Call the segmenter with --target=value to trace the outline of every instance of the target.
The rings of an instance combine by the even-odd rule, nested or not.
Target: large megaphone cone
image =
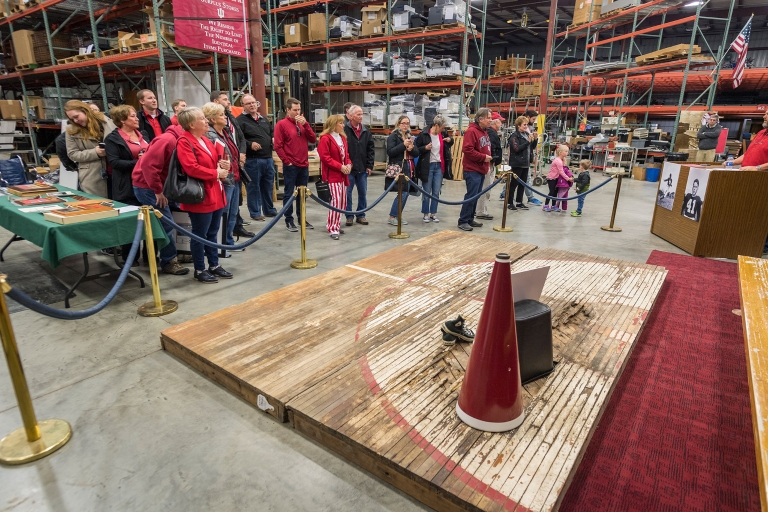
[[[496,259],[477,331],[456,407],[459,418],[473,428],[484,431],[501,432],[516,428],[522,424],[524,418],[521,380],[511,278],[510,255],[502,253],[496,255]]]

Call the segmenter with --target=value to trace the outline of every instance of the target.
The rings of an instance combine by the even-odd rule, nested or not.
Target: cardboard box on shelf
[[[45,102],[43,98],[39,96],[29,96],[29,94],[26,98],[28,108],[34,111],[36,118],[42,118],[46,107]]]
[[[173,21],[173,9],[171,4],[165,2],[159,9],[159,17],[161,18],[161,29],[160,33],[168,42],[175,42],[175,37],[174,28],[172,24],[170,25],[162,22],[163,21]],[[153,9],[150,6],[141,11],[148,15],[149,23],[149,29],[150,33],[156,35],[157,31],[155,24]]]
[[[592,21],[598,20],[600,17],[603,0],[577,0],[574,8],[574,12],[572,24],[575,25],[580,25]]]
[[[308,37],[307,41],[318,41],[327,42],[327,31],[329,26],[336,18],[336,16],[330,16],[330,22],[327,21],[325,13],[313,13],[308,15]]]
[[[130,45],[142,42],[141,41],[134,32],[125,32],[119,31],[117,40],[118,48],[122,51],[128,51]]]
[[[31,30],[15,30],[12,35],[14,53],[17,65],[18,66],[33,64],[37,64],[34,53],[33,36],[35,32]]]
[[[298,23],[294,23],[292,24],[287,24],[284,26],[285,34],[285,43],[288,44],[302,43],[308,41],[308,27],[306,24]]]
[[[4,119],[9,119],[20,120],[24,118],[22,106],[20,100],[0,100],[0,116]]]
[[[386,5],[373,5],[371,6],[363,7],[361,10],[362,23],[361,34],[362,36],[377,34],[383,34],[387,16],[386,15]]]

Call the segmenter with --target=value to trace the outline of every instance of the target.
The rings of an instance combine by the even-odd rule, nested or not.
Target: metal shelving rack
[[[730,21],[736,0],[730,0],[727,18],[702,17],[706,1],[697,5],[694,14],[667,22],[667,13],[687,4],[681,0],[651,0],[644,3],[555,34],[550,59],[551,75],[545,80],[541,69],[485,80],[487,104],[492,108],[513,110],[521,107],[518,101],[504,101],[504,92],[511,88],[514,92],[517,81],[538,78],[550,83],[559,94],[548,97],[547,120],[560,128],[569,116],[576,114],[576,124],[588,115],[602,115],[605,110],[617,110],[620,116],[631,113],[642,115],[646,124],[650,116],[674,116],[676,128],[683,110],[712,110],[746,116],[756,113],[755,106],[714,106],[717,87],[730,79],[733,70],[721,70],[718,64],[729,47],[729,35]],[[634,58],[642,53],[636,41],[639,36],[657,38],[656,49],[661,49],[665,29],[686,24],[692,27],[687,55],[679,59],[642,66],[634,66]],[[767,70],[747,69],[742,87],[756,90],[768,83]],[[562,65],[555,61],[567,41],[583,55],[579,62]],[[679,92],[677,106],[656,106],[651,103],[654,92]],[[705,20],[724,22],[726,28],[707,38],[699,26],[699,20]],[[600,59],[600,64],[610,63],[615,68],[584,75],[584,70],[597,63],[599,52],[607,53],[607,59]],[[702,39],[702,49],[710,53],[714,61],[701,61],[692,51],[698,36]],[[685,94],[691,92],[701,92],[693,102],[684,105]],[[621,43],[623,51],[618,59],[613,58],[613,48]],[[622,33],[616,33],[619,27],[628,28]],[[493,94],[492,87],[498,87],[498,94]],[[677,128],[672,131],[673,139]]]
[[[426,31],[422,33],[392,32],[392,8],[397,4],[398,0],[386,0],[387,12],[387,32],[381,36],[344,41],[331,42],[328,37],[329,27],[326,31],[326,41],[318,44],[295,47],[274,47],[274,43],[286,20],[313,12],[320,5],[324,6],[326,19],[345,8],[358,8],[382,2],[378,1],[352,2],[345,0],[315,0],[273,8],[268,0],[264,15],[268,21],[261,23],[266,33],[264,50],[269,63],[272,116],[276,120],[279,109],[275,101],[275,89],[280,84],[275,84],[273,70],[280,68],[280,55],[304,55],[319,52],[325,54],[327,77],[325,85],[311,87],[313,92],[325,93],[329,113],[335,106],[332,102],[330,93],[351,90],[351,85],[330,85],[330,55],[333,51],[348,49],[383,48],[386,44],[386,51],[391,53],[393,44],[405,43],[407,52],[419,53],[424,57],[424,45],[455,41],[461,41],[460,54],[461,77],[457,80],[427,82],[397,83],[391,81],[388,67],[387,82],[363,86],[369,91],[381,91],[386,93],[387,99],[386,117],[389,115],[389,100],[392,91],[402,91],[430,89],[458,89],[461,97],[465,99],[465,111],[470,102],[467,96],[467,86],[472,85],[468,97],[480,96],[474,93],[481,83],[482,65],[471,64],[468,58],[470,39],[479,57],[477,63],[482,64],[485,40],[481,35],[485,32],[487,0],[482,0],[482,5],[474,6],[471,0],[466,0],[465,20],[474,22],[481,30],[473,29],[468,22],[465,26]],[[474,83],[467,81],[466,72],[467,66],[473,67]],[[464,111],[459,112],[459,126],[462,126]]]
[[[157,89],[157,84],[153,83],[156,70],[163,76],[168,69],[208,70],[214,72],[214,87],[220,88],[219,66],[226,66],[230,94],[234,100],[233,73],[245,69],[245,60],[177,46],[163,37],[161,26],[172,25],[172,21],[161,17],[161,9],[166,0],[151,0],[152,16],[157,33],[157,47],[105,56],[99,42],[100,37],[116,35],[118,27],[146,27],[148,15],[141,11],[143,5],[136,0],[46,0],[19,12],[13,13],[0,21],[0,36],[7,25],[9,34],[20,28],[36,30],[44,28],[52,64],[31,69],[10,72],[0,76],[0,84],[4,91],[14,90],[17,83],[23,98],[28,96],[28,82],[32,81],[36,88],[42,85],[50,85],[56,88],[60,111],[63,115],[62,84],[67,83],[82,86],[101,98],[105,106],[109,104],[107,81],[111,80],[115,84],[123,83],[135,90],[143,88]],[[54,54],[53,36],[65,29],[83,32],[85,39],[93,39],[95,58],[59,65]],[[21,122],[30,132],[35,162],[40,165],[35,129],[60,129],[58,124],[38,123],[27,120]],[[10,12],[8,0],[4,0],[6,12]],[[246,89],[247,85],[237,90],[238,95]],[[210,93],[209,88],[200,82],[201,86]],[[168,97],[164,97],[165,105],[169,105]],[[30,107],[25,101],[25,112]],[[69,49],[75,55],[78,49]]]

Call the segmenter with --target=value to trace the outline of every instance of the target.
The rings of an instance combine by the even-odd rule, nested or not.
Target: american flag
[[[733,89],[737,88],[741,83],[746,65],[746,58],[751,31],[752,16],[733,42],[730,47],[739,55],[733,73]]]

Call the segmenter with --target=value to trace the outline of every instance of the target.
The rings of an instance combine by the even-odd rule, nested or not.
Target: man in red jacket
[[[463,154],[463,164],[464,178],[467,191],[464,198],[465,200],[478,195],[482,188],[484,177],[489,172],[491,159],[491,142],[487,132],[491,122],[491,111],[487,108],[479,108],[475,116],[475,121],[471,123],[464,135],[462,148]],[[474,227],[482,227],[482,223],[476,222],[474,219],[478,197],[473,200],[463,204],[457,226],[464,231],[472,231]]]
[[[295,186],[307,186],[309,177],[308,145],[316,142],[316,135],[309,124],[301,113],[301,104],[296,98],[287,98],[286,103],[286,117],[276,123],[274,130],[274,148],[282,162],[284,183],[284,189],[283,204],[285,204],[294,192]],[[299,230],[293,222],[293,206],[290,206],[285,214],[286,228],[293,233]],[[308,229],[314,229],[312,225],[305,220],[300,218],[301,212],[297,210],[297,217],[299,222],[303,221]]]
[[[177,145],[177,140],[184,131],[179,125],[172,125],[164,133],[153,140],[144,154],[140,156],[138,161],[132,173],[132,179],[134,194],[141,204],[154,207],[169,219],[173,218],[166,198],[163,193],[163,187],[167,177],[170,158]],[[175,241],[175,230],[162,223],[170,243],[160,250],[161,272],[174,275],[185,275],[189,273],[189,269],[184,267],[178,262]]]

